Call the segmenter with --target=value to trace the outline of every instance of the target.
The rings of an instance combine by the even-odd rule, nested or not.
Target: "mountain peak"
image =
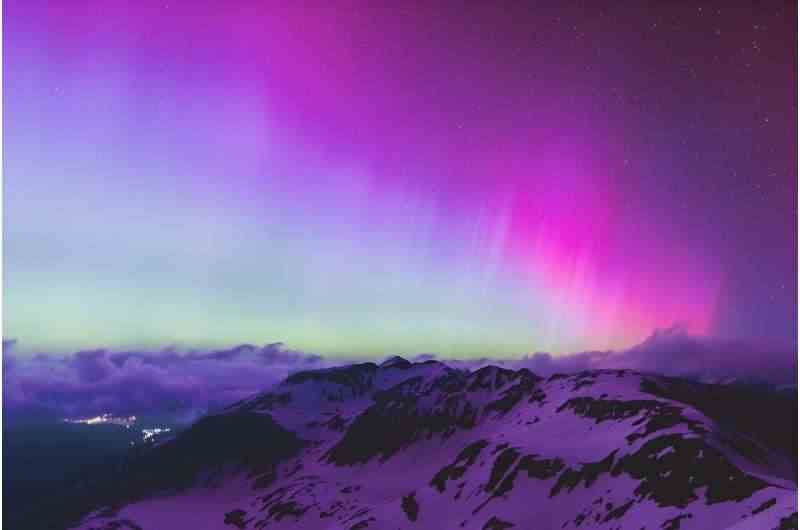
[[[396,368],[405,369],[411,367],[412,363],[404,358],[400,356],[392,356],[381,363],[379,366],[384,369],[387,368]]]

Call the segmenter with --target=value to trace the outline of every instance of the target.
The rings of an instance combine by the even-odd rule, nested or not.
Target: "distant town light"
[[[170,432],[171,428],[154,428],[152,429],[142,429],[143,441],[147,441],[153,439],[157,435],[163,433]]]
[[[116,416],[109,413],[104,413],[104,414],[97,416],[85,418],[65,418],[63,421],[67,423],[92,425],[105,424],[112,424],[124,426],[128,428],[137,421],[137,417],[133,415],[129,416]]]

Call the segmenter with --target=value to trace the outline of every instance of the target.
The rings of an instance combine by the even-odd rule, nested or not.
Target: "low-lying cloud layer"
[[[3,371],[3,406],[6,417],[11,421],[42,415],[83,416],[109,412],[117,414],[153,414],[190,415],[224,405],[260,391],[296,371],[331,366],[334,362],[321,357],[287,349],[282,343],[274,343],[261,347],[242,345],[230,349],[201,352],[180,353],[170,350],[155,352],[115,352],[104,350],[83,351],[67,356],[38,355],[26,358],[13,355],[12,342],[4,342]]]
[[[322,368],[349,362],[345,359],[331,359],[286,348],[281,342],[260,347],[244,345],[222,350],[181,353],[171,350],[155,352],[115,352],[104,350],[83,351],[67,356],[14,356],[13,341],[3,342],[3,406],[5,417],[10,421],[40,415],[81,416],[110,412],[118,414],[138,414],[155,413],[186,417],[227,404],[265,389],[295,371]],[[471,370],[491,363],[513,368],[528,368],[543,376],[558,372],[565,373],[601,368],[625,368],[676,376],[685,376],[712,382],[723,382],[733,379],[780,384],[796,384],[796,353],[784,349],[691,336],[684,329],[678,327],[657,331],[641,344],[627,350],[616,352],[585,352],[564,356],[536,353],[517,359],[441,360],[455,367]],[[414,360],[427,360],[437,358],[431,354],[418,355]]]
[[[490,364],[498,364],[510,368],[527,368],[540,375],[546,376],[556,373],[568,373],[594,369],[611,369],[626,368],[648,373],[691,378],[705,382],[728,382],[734,380],[782,385],[797,384],[797,353],[783,347],[772,345],[763,345],[705,337],[692,336],[681,326],[656,331],[642,343],[626,350],[616,351],[596,351],[557,356],[546,353],[529,354],[520,359],[500,361],[492,359],[447,362],[452,365],[471,369]]]

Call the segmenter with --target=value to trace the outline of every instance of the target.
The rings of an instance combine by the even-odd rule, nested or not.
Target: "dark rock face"
[[[595,419],[597,424],[607,421],[615,421],[627,419],[641,415],[641,417],[633,424],[637,426],[645,423],[643,430],[626,436],[629,444],[638,439],[646,437],[656,431],[670,428],[682,423],[686,425],[695,432],[701,433],[705,431],[699,423],[689,419],[682,415],[682,408],[655,400],[634,400],[624,401],[618,400],[598,399],[590,397],[571,398],[557,409],[559,413],[566,409],[571,409],[579,416]]]
[[[796,512],[791,515],[781,519],[779,526],[775,530],[798,530],[798,513]]]
[[[623,472],[641,481],[635,492],[642,497],[654,500],[658,505],[684,508],[697,497],[696,490],[707,486],[705,498],[708,505],[727,501],[740,501],[751,496],[755,492],[768,485],[762,480],[742,472],[721,453],[699,438],[690,438],[676,434],[667,435],[648,441],[635,453],[624,456],[617,463],[611,473],[615,476]]]
[[[457,428],[467,429],[475,425],[477,410],[456,395],[447,395],[440,391],[443,386],[453,386],[452,377],[446,376],[437,381],[429,388],[423,388],[423,379],[419,377],[413,378],[375,396],[375,403],[369,407],[354,420],[341,440],[326,454],[328,461],[340,465],[349,465],[365,462],[376,456],[387,459],[423,436],[429,437],[434,434],[451,435]],[[433,393],[439,394],[443,400],[432,408],[420,408],[420,401]]]
[[[585,417],[595,419],[598,424],[604,421],[627,419],[643,413],[647,415],[657,415],[669,413],[674,414],[680,414],[680,408],[671,406],[665,403],[654,400],[633,400],[627,401],[600,399],[589,397],[579,397],[570,399],[558,408],[558,412],[567,409],[572,409],[575,414]]]
[[[755,515],[764,511],[770,508],[775,505],[777,500],[776,498],[769,499],[771,500],[766,501],[751,512],[752,515]]]
[[[598,462],[588,463],[582,464],[578,471],[568,468],[563,471],[550,493],[551,497],[558,495],[564,488],[571,492],[577,486],[582,483],[587,487],[591,486],[601,474],[610,473],[617,451],[615,450],[602,460]]]
[[[389,368],[405,370],[410,368],[414,365],[411,362],[402,357],[398,356],[394,356],[381,363],[380,368],[385,369]]]
[[[514,463],[519,456],[519,452],[513,448],[507,448],[500,453],[495,460],[490,475],[489,479],[484,489],[488,492],[492,492],[505,474]]]
[[[572,390],[576,391],[582,388],[592,386],[595,382],[596,372],[587,371],[583,371],[576,375],[571,378],[574,384]]]
[[[635,491],[640,500],[649,499],[664,507],[685,508],[697,498],[696,490],[706,487],[705,498],[707,504],[742,500],[768,485],[764,481],[742,472],[723,455],[700,438],[688,438],[678,434],[664,436],[648,441],[635,453],[626,455],[615,461],[617,451],[612,452],[602,461],[584,464],[578,470],[566,469],[561,475],[551,491],[551,496],[557,495],[564,489],[570,491],[583,482],[588,488],[602,473],[617,476],[624,473],[640,481]]]
[[[334,384],[342,387],[341,398],[360,396],[371,390],[374,376],[378,368],[376,363],[365,363],[327,369],[298,372],[291,375],[286,379],[286,384],[297,385],[310,381],[325,382]]]
[[[266,410],[273,410],[276,405],[285,406],[291,403],[291,393],[266,393],[250,401],[245,402],[241,401],[227,408],[226,410],[236,409],[237,408],[241,411]]]
[[[693,518],[691,514],[682,514],[670,519],[666,520],[660,527],[664,530],[677,530],[681,527],[681,520]]]
[[[368,518],[368,519],[358,522],[351,526],[348,530],[363,530],[369,527],[370,522],[374,521],[374,518]]]
[[[505,530],[513,527],[514,524],[503,520],[497,517],[491,517],[482,528],[482,530]]]
[[[278,487],[256,500],[262,504],[249,528],[270,528],[287,518],[290,525],[304,520],[304,517],[309,517],[311,513],[315,513],[314,517],[322,519],[337,517],[347,508],[347,501],[340,499],[332,503],[322,504],[318,501],[315,493],[330,485],[320,481],[319,476],[309,475],[304,475],[296,482]],[[365,508],[352,515],[353,519],[360,518],[369,512]],[[353,493],[356,488],[350,488],[347,493]],[[341,492],[346,492],[344,488]]]
[[[442,468],[433,478],[430,483],[433,486],[441,493],[445,491],[448,480],[456,480],[462,477],[469,467],[473,465],[483,449],[488,446],[488,442],[484,440],[479,440],[464,448],[459,454],[453,463]]]
[[[631,507],[634,503],[633,499],[615,508],[610,506],[606,516],[601,520],[605,523],[615,519],[621,519],[625,514]]]
[[[643,378],[640,391],[659,397],[669,399],[690,405],[712,419],[721,427],[735,432],[746,433],[771,449],[779,451],[797,467],[797,433],[798,401],[796,393],[790,395],[770,391],[764,388],[740,385],[716,385],[699,383],[677,378],[664,377]],[[745,456],[759,458],[758,449],[742,447],[736,449],[745,451]],[[784,419],[779,422],[773,421],[776,416]]]
[[[267,511],[270,517],[275,519],[276,521],[280,521],[283,517],[290,516],[297,518],[301,517],[307,510],[307,507],[300,507],[295,501],[290,501],[286,502],[275,502],[268,506]]]
[[[537,385],[542,379],[528,370],[523,369],[513,375],[511,380],[519,380],[516,384],[503,391],[500,398],[489,403],[486,408],[487,411],[496,411],[502,414],[508,413],[519,403],[526,397],[529,397],[528,402],[541,401],[545,398],[544,392],[537,388]]]
[[[550,459],[541,459],[536,455],[525,455],[520,459],[515,467],[505,478],[494,492],[494,496],[501,496],[513,490],[515,480],[520,473],[526,473],[528,478],[540,480],[546,480],[555,477],[564,467],[562,460],[558,458]]]
[[[245,522],[246,510],[238,509],[225,513],[224,520],[224,525],[231,525],[236,527],[242,529],[246,528],[246,520]]]
[[[514,378],[517,373],[512,370],[500,368],[495,366],[486,366],[474,372],[469,375],[469,384],[468,391],[473,392],[480,390],[494,390],[500,388]]]
[[[401,502],[401,506],[408,519],[412,522],[416,521],[419,513],[419,506],[415,498],[415,493],[412,493],[403,497]]]

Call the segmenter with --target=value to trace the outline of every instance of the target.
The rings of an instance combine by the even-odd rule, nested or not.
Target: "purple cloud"
[[[232,402],[260,391],[281,380],[293,371],[330,366],[338,362],[288,349],[281,342],[262,346],[242,345],[229,349],[199,352],[180,353],[170,350],[159,352],[112,352],[105,350],[84,351],[65,356],[38,355],[24,358],[13,354],[9,345],[4,345],[3,370],[3,394],[6,417],[12,420],[31,414],[66,416],[81,416],[110,412],[119,414],[171,413],[177,416],[190,415]]]
[[[732,380],[763,382],[778,385],[796,384],[797,352],[776,345],[751,343],[707,337],[692,336],[681,325],[670,328],[657,330],[643,342],[629,349],[620,351],[594,351],[558,356],[540,352],[526,355],[519,359],[500,360],[487,358],[471,360],[441,360],[453,366],[464,369],[475,369],[492,363],[514,369],[525,367],[542,376],[548,376],[554,373],[569,373],[592,369],[627,369],[672,376],[688,377],[707,382],[724,382]]]
[[[655,331],[645,342],[619,354],[619,359],[609,356],[609,360],[637,370],[679,376],[686,376],[713,382],[723,381],[727,379],[753,380],[778,384],[797,384],[797,352],[777,344],[759,343],[690,336],[682,326]]]

